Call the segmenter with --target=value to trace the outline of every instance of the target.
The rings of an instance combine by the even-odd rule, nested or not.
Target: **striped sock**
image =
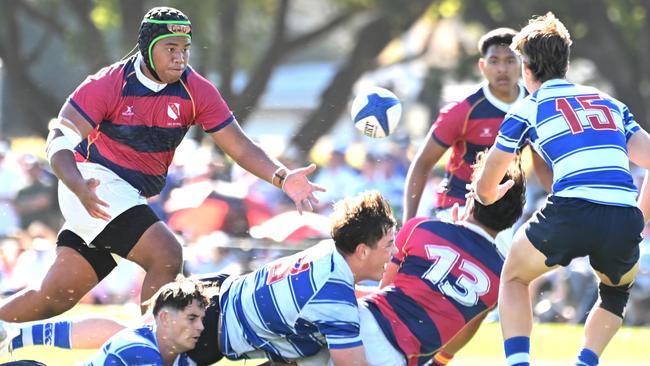
[[[530,366],[530,338],[523,336],[517,336],[505,340],[504,345],[505,352],[508,366]]]
[[[599,362],[599,357],[592,351],[586,348],[582,348],[579,354],[575,364],[577,366],[597,366]]]
[[[21,327],[20,334],[13,339],[12,344],[12,348],[15,349],[33,345],[47,345],[60,348],[71,349],[71,322],[67,321],[62,321],[60,322],[51,322],[37,323]]]

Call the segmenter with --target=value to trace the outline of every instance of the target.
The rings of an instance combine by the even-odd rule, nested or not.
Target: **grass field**
[[[542,324],[535,326],[532,342],[532,354],[533,364],[539,366],[551,366],[570,365],[580,345],[582,334],[582,327],[566,325]],[[650,328],[623,328],[617,335],[601,358],[600,366],[650,366]],[[456,356],[449,366],[488,366],[505,365],[502,348],[500,329],[498,324],[484,324],[474,340]],[[0,362],[6,362],[15,359],[31,359],[43,362],[50,366],[68,366],[73,365],[91,356],[95,351],[80,351],[60,350],[49,347],[31,347],[15,351],[12,357],[0,357]],[[133,319],[138,309],[112,306],[85,306],[79,305],[64,316],[72,316],[87,315],[93,313],[103,315],[114,315],[126,319]],[[253,366],[258,363],[252,361],[244,362],[225,361],[217,363],[218,366]]]

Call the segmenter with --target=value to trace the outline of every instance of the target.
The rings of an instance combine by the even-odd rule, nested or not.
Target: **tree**
[[[321,136],[328,132],[345,108],[354,82],[364,73],[376,67],[376,58],[388,43],[405,31],[433,5],[455,8],[467,23],[481,23],[487,28],[506,25],[518,28],[533,14],[543,14],[550,8],[567,24],[574,38],[573,59],[584,58],[591,59],[600,71],[600,75],[614,87],[616,96],[628,104],[636,114],[638,121],[647,127],[650,108],[645,102],[650,94],[650,70],[645,66],[650,62],[649,28],[647,16],[650,12],[650,2],[639,0],[578,0],[559,3],[548,0],[411,0],[408,5],[390,0],[323,0],[332,10],[310,29],[299,32],[292,28],[289,20],[296,2],[289,0],[226,0],[215,2],[189,0],[178,3],[190,15],[197,28],[195,43],[205,46],[195,50],[192,65],[203,73],[215,73],[219,75],[218,87],[243,125],[255,109],[275,69],[292,56],[308,48],[317,48],[324,37],[339,29],[354,33],[353,48],[346,54],[329,86],[322,92],[320,106],[310,113],[292,141],[304,152]],[[6,70],[5,89],[11,91],[12,109],[23,113],[9,122],[14,126],[20,126],[22,133],[46,134],[46,121],[55,115],[71,88],[87,74],[123,55],[134,45],[141,14],[155,2],[146,0],[4,0],[0,40],[0,57]],[[78,77],[67,85],[52,86],[43,81],[41,75],[57,75],[56,70],[46,68],[50,59],[65,59],[64,68],[78,71]],[[246,85],[240,90],[235,90],[233,86],[234,73],[242,70],[248,75]],[[62,44],[66,50],[52,50],[52,44]],[[36,32],[26,32],[27,27]]]
[[[646,130],[650,128],[650,107],[647,102],[650,95],[650,71],[647,66],[650,62],[650,26],[648,18],[650,14],[650,2],[642,0],[622,0],[618,1],[600,0],[579,0],[560,2],[545,0],[468,0],[463,3],[462,15],[466,21],[479,22],[490,28],[504,25],[514,27],[523,26],[533,14],[544,14],[549,10],[553,11],[568,28],[574,41],[572,48],[572,60],[583,58],[591,60],[596,66],[601,78],[612,84],[616,97],[628,105],[635,115],[637,120]]]
[[[203,72],[218,71],[220,78],[219,87],[242,125],[256,107],[275,69],[281,62],[302,49],[317,46],[316,41],[348,23],[352,19],[365,12],[379,13],[370,29],[359,33],[360,39],[355,42],[368,46],[373,44],[368,55],[359,55],[366,48],[358,47],[343,67],[357,71],[347,74],[341,72],[336,85],[328,89],[349,88],[363,70],[367,70],[373,58],[399,29],[406,29],[430,1],[419,0],[411,7],[395,6],[388,0],[378,1],[335,0],[332,14],[310,29],[299,34],[290,28],[287,21],[292,9],[292,0],[243,1],[229,0],[211,3],[196,0],[183,2],[182,8],[191,15],[194,23],[201,31],[194,36],[211,53],[200,48],[198,61],[193,59],[193,66]],[[45,135],[46,121],[57,113],[59,106],[70,91],[58,87],[55,92],[42,88],[36,80],[35,65],[48,63],[47,57],[57,58],[54,54],[44,55],[44,45],[56,41],[62,42],[77,55],[66,60],[85,72],[93,72],[103,65],[108,65],[114,56],[109,50],[122,56],[134,43],[134,35],[141,15],[149,5],[149,1],[103,0],[90,1],[82,0],[49,1],[17,0],[7,2],[3,16],[5,20],[1,26],[5,37],[0,44],[0,53],[7,71],[9,88],[16,93],[15,104],[25,115],[24,121],[19,121],[25,132]],[[24,23],[41,31],[39,45],[29,50],[25,50]],[[247,83],[241,91],[235,93],[232,83],[235,70],[244,70],[248,73]],[[205,30],[215,32],[218,37],[210,37]],[[246,40],[241,38],[244,28],[248,32]],[[114,39],[120,39],[120,47],[114,47]],[[341,83],[342,76],[354,78]],[[347,95],[350,91],[340,90],[341,95]],[[333,115],[328,123],[332,123],[337,117]],[[255,62],[244,63],[250,59],[255,57]],[[257,29],[257,33],[250,33],[249,29]],[[215,14],[219,26],[214,25]],[[383,38],[375,41],[377,34]],[[379,10],[372,10],[376,3]],[[79,75],[78,82],[86,75]],[[391,15],[381,14],[389,10]]]
[[[379,54],[393,38],[409,29],[425,12],[435,1],[429,0],[409,1],[409,6],[404,6],[398,2],[390,1],[380,2],[380,9],[357,34],[355,46],[348,56],[346,60],[338,70],[329,86],[322,93],[320,106],[308,116],[305,122],[291,141],[300,151],[308,151],[317,139],[329,131],[346,106],[354,83],[365,72],[374,68]]]
[[[44,15],[26,3],[19,1],[4,1],[2,14],[0,15],[2,22],[2,35],[4,39],[0,43],[0,57],[6,70],[5,74],[7,77],[6,82],[9,86],[4,90],[10,90],[19,110],[23,112],[25,116],[24,121],[11,121],[25,125],[30,132],[44,132],[46,123],[58,107],[57,99],[44,89],[30,73],[30,68],[39,60],[46,45],[55,36],[60,36],[64,31],[59,22]],[[42,34],[37,44],[30,49],[26,49],[17,14],[21,11],[41,20],[43,24],[49,31]]]

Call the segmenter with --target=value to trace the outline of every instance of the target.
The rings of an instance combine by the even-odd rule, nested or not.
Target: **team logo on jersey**
[[[45,324],[43,328],[43,341],[44,345],[47,345],[52,346],[54,342],[53,343],[54,333],[52,327],[53,329],[53,324]]]
[[[485,126],[482,130],[481,134],[478,136],[483,137],[492,137],[493,135],[492,130],[489,128],[485,128]]]
[[[168,116],[174,120],[178,119],[180,115],[180,104],[178,103],[169,103],[168,105],[167,112]]]
[[[134,115],[133,108],[133,106],[127,105],[126,108],[127,109],[123,112],[122,113],[123,116],[129,117]]]
[[[307,270],[311,267],[311,262],[305,260],[306,255],[305,255],[296,259],[295,256],[280,259],[273,263],[269,264],[266,284],[269,285],[279,281],[289,276],[292,276],[303,272]]]

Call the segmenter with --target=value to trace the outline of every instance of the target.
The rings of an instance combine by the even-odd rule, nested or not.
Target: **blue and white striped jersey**
[[[553,194],[557,196],[578,198],[601,204],[624,206],[636,206],[637,189],[630,173],[627,151],[627,141],[640,128],[626,105],[594,88],[574,84],[562,79],[545,81],[537,91],[512,107],[502,124],[496,142],[496,147],[507,152],[514,152],[522,148],[528,141],[547,162],[553,171]]]
[[[230,359],[255,358],[266,358],[276,361],[289,361],[316,354],[326,345],[331,349],[343,349],[362,345],[359,333],[359,315],[354,290],[354,276],[343,256],[337,251],[333,242],[327,241],[291,256],[274,261],[247,275],[228,278],[222,285],[220,298],[222,330],[220,341],[223,354]]]
[[[86,366],[164,366],[158,346],[153,325],[147,325],[139,328],[128,328],[119,332],[109,339],[91,359],[82,365]],[[197,366],[184,352],[178,356],[174,362],[173,366]]]

